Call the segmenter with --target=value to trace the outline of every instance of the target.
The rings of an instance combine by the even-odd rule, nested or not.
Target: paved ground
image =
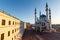
[[[25,31],[24,36],[23,34],[22,40],[39,40],[35,35],[33,31],[29,30],[31,31]]]
[[[60,40],[60,33],[42,33],[44,34],[40,35],[44,40]]]
[[[25,31],[24,36],[23,34],[22,40],[60,40],[60,33],[56,33],[52,32],[51,33],[47,32],[42,33],[44,32],[37,32],[33,31],[29,30],[31,31]]]

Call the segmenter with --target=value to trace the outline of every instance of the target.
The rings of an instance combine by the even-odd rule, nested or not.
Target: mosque
[[[49,7],[48,9],[48,4],[46,2],[46,8],[45,6],[46,10],[45,8],[46,14],[47,15],[41,14],[41,11],[39,14],[39,19],[37,16],[37,12],[35,7],[35,14],[34,12],[35,16],[35,28],[37,32],[37,30],[42,31],[50,31],[50,33],[53,29],[54,31],[54,28],[52,28],[51,19],[51,11]]]

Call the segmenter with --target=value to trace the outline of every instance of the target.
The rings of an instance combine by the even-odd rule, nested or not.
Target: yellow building
[[[20,20],[19,19],[14,17],[10,15],[5,13],[4,11],[0,11],[0,40],[15,40],[17,35],[18,35],[20,26]]]

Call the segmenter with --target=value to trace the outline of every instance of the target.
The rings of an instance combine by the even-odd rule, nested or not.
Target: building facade
[[[19,19],[8,14],[3,11],[0,11],[0,40],[15,40],[20,30],[20,20]]]

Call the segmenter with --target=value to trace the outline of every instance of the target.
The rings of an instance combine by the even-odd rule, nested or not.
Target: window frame
[[[11,25],[11,21],[9,21],[9,25]]]
[[[1,36],[1,40],[4,40],[4,33],[2,33]],[[2,35],[3,35],[3,36],[2,37]]]
[[[5,25],[6,24],[6,20],[2,19],[2,25]]]
[[[10,31],[8,31],[8,36],[10,36]]]

